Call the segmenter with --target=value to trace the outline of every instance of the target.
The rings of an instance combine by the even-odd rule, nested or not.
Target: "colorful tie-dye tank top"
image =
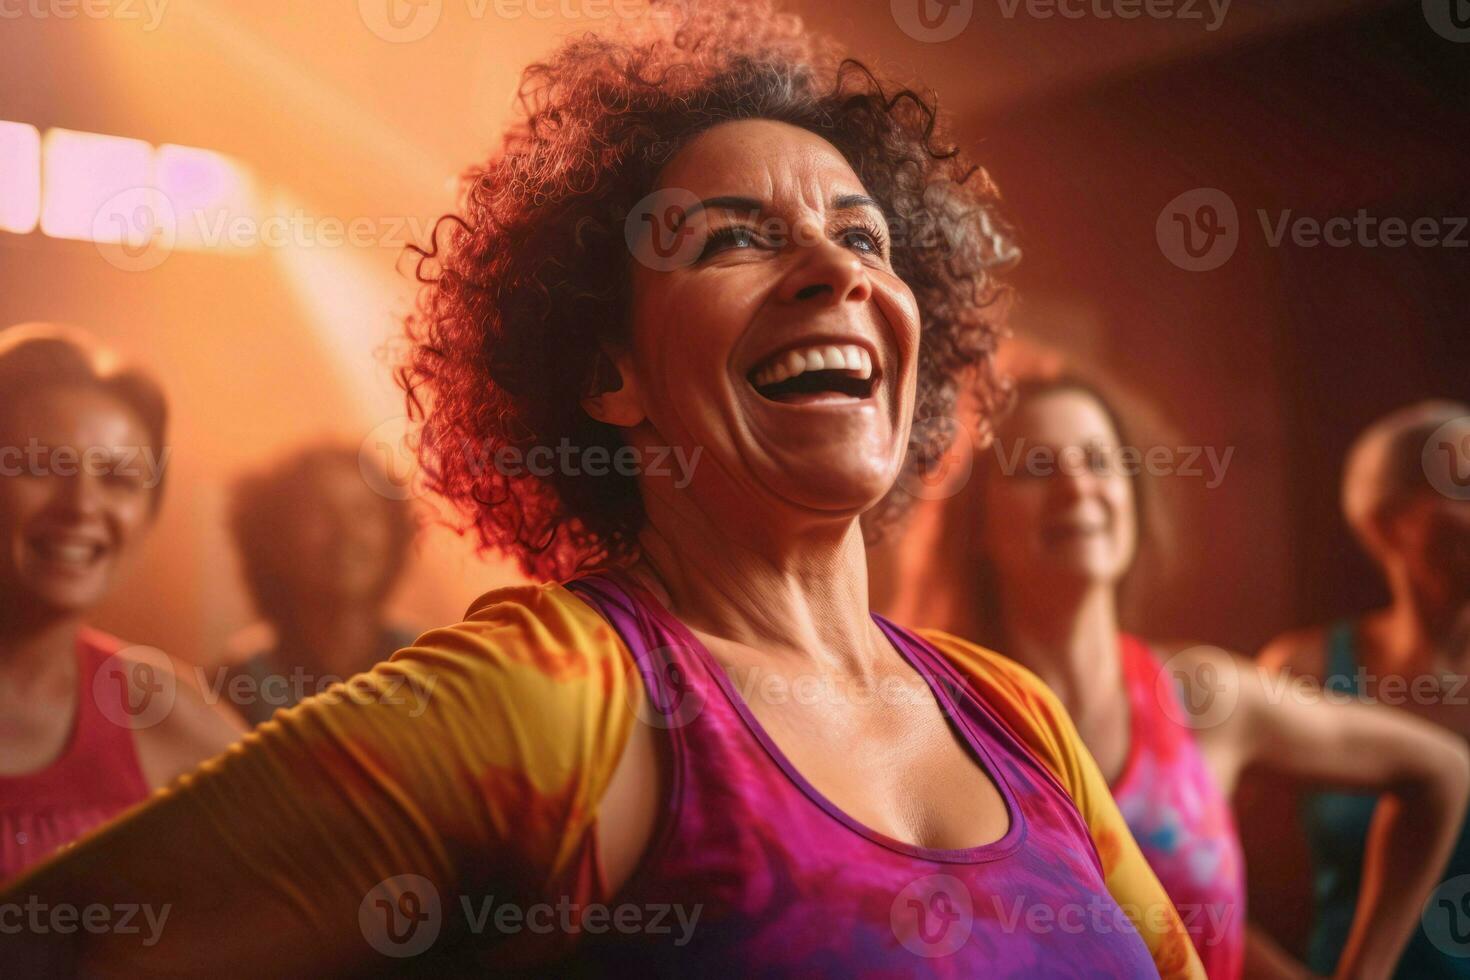
[[[1235,980],[1242,975],[1245,939],[1245,885],[1243,853],[1229,802],[1213,779],[1189,726],[1178,685],[1144,642],[1133,636],[1122,636],[1123,669],[1131,713],[1130,749],[1123,771],[1113,784],[1114,797],[1145,857],[1173,899],[1211,980]]]
[[[1076,807],[1045,767],[981,704],[928,642],[875,616],[884,633],[928,685],[967,746],[995,782],[1009,811],[1009,830],[995,843],[958,850],[936,850],[903,843],[861,825],[834,806],[795,769],[761,727],[727,674],[692,634],[637,587],[596,578],[571,585],[610,621],[634,655],[671,748],[672,787],[663,824],[637,876],[618,898],[642,906],[699,903],[703,908],[688,946],[620,941],[588,950],[600,963],[629,974],[690,972],[745,976],[1148,977],[1156,975],[1149,951],[1108,892],[1096,850]]]
[[[139,933],[86,933],[87,967],[97,974],[193,976],[252,963],[290,964],[292,976],[613,976],[1134,977],[1198,978],[1203,971],[1175,910],[1127,829],[1102,777],[1055,695],[1016,663],[941,632],[910,633],[879,621],[895,647],[928,683],[961,738],[1003,794],[1011,825],[1000,841],[973,849],[927,851],[875,834],[836,810],[785,761],[706,650],[645,591],[599,579],[496,590],[477,599],[462,622],[429,631],[384,664],[275,715],[214,760],[15,882],[15,893],[71,901],[76,890],[108,893],[120,868],[169,869],[128,879],[126,901],[169,911],[166,929],[147,943]],[[610,889],[599,853],[600,806],[635,724],[655,724],[674,767],[657,829],[630,881]],[[221,918],[261,923],[246,948],[221,948]],[[26,975],[70,974],[34,968],[24,955],[6,962]]]

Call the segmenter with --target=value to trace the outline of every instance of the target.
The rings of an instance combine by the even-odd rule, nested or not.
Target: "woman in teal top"
[[[1305,958],[1314,972],[1331,975],[1350,931],[1363,873],[1365,848],[1377,799],[1373,796],[1318,792],[1304,800],[1302,819],[1313,857],[1316,915]],[[1460,886],[1441,887],[1427,905],[1423,924],[1406,948],[1395,975],[1404,978],[1470,977],[1470,877]],[[1341,620],[1327,630],[1325,688],[1359,697],[1372,695],[1372,686],[1360,665],[1353,621]],[[1445,882],[1470,873],[1470,825],[1466,826],[1441,877]]]
[[[1403,708],[1464,735],[1470,735],[1470,444],[1470,406],[1442,401],[1421,403],[1396,412],[1370,427],[1351,448],[1344,478],[1343,507],[1349,524],[1384,572],[1393,599],[1387,607],[1351,620],[1285,634],[1263,650],[1262,662],[1319,678],[1328,692]],[[1306,958],[1314,971],[1331,975],[1346,941],[1366,871],[1363,858],[1377,800],[1372,796],[1322,792],[1306,799],[1302,817],[1314,860],[1315,919]],[[1470,978],[1470,828],[1466,826],[1442,875],[1440,887],[1424,906],[1421,922],[1394,975],[1415,980],[1441,977]]]

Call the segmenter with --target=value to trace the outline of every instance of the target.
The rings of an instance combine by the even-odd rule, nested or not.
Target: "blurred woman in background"
[[[1350,448],[1343,479],[1342,504],[1347,523],[1383,572],[1391,596],[1388,606],[1324,626],[1295,631],[1279,637],[1262,650],[1262,663],[1312,678],[1342,695],[1398,707],[1440,725],[1462,739],[1470,734],[1470,691],[1465,686],[1470,667],[1470,405],[1448,401],[1427,401],[1396,411],[1368,428]],[[1371,845],[1386,834],[1374,796],[1319,792],[1305,800],[1303,819],[1315,866],[1316,916],[1308,947],[1308,961],[1317,972],[1333,972],[1353,945],[1354,909],[1361,905],[1360,896],[1383,890],[1383,869],[1373,861]],[[1441,873],[1452,892],[1426,909],[1423,928],[1415,933],[1395,975],[1405,979],[1470,977],[1470,920],[1463,921],[1470,879],[1457,885],[1451,880],[1470,873],[1470,829],[1461,829],[1450,860]]]
[[[161,503],[167,454],[165,396],[150,376],[121,364],[78,331],[37,323],[0,330],[0,879],[12,875],[133,804],[228,745],[238,734],[235,724],[172,674],[166,658],[156,651],[128,650],[122,641],[85,625],[92,611],[104,600],[149,529]]]
[[[1415,719],[1373,708],[1328,706],[1306,692],[1268,685],[1258,670],[1213,647],[1197,647],[1169,654],[1120,627],[1118,594],[1134,562],[1150,488],[1139,472],[1148,450],[1128,441],[1117,413],[1092,384],[1060,377],[1020,383],[1013,413],[1002,422],[968,489],[936,507],[960,556],[946,580],[921,574],[898,577],[888,608],[903,616],[921,604],[965,607],[985,644],[1006,651],[1038,674],[1068,707],[1148,860],[1178,906],[1211,979],[1304,975],[1263,934],[1246,928],[1244,861],[1229,803],[1241,771],[1257,763],[1325,783],[1392,794],[1403,806],[1385,809],[1382,833],[1365,858],[1381,872],[1382,888],[1358,903],[1340,976],[1386,977],[1418,922],[1420,905],[1438,878],[1470,791],[1470,757],[1463,746]]]
[[[408,503],[377,493],[360,468],[368,464],[353,447],[325,445],[301,449],[261,472],[240,478],[234,490],[231,529],[249,592],[272,637],[265,648],[249,652],[226,688],[232,703],[252,725],[265,721],[277,710],[365,670],[413,641],[411,633],[388,624],[385,606],[408,561],[416,528]]]

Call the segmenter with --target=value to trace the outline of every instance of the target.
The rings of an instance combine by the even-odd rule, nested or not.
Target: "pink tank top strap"
[[[1139,638],[1125,634],[1121,638],[1122,666],[1131,715],[1130,747],[1124,768],[1112,787],[1118,807],[1151,867],[1175,903],[1211,980],[1234,980],[1242,975],[1245,943],[1246,903],[1244,856],[1229,801],[1213,777],[1192,730],[1183,723],[1188,718],[1177,683],[1158,656]]]
[[[0,878],[9,877],[146,797],[150,791],[138,759],[133,730],[121,723],[128,716],[126,677],[112,658],[125,646],[117,638],[86,628],[78,636],[76,652],[78,666],[76,699],[71,732],[60,754],[44,768],[16,775],[0,776]]]

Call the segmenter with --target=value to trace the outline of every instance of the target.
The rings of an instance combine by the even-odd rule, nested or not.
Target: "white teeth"
[[[98,549],[96,545],[83,543],[66,543],[53,541],[38,543],[37,550],[45,557],[51,560],[80,564],[88,563],[96,556]]]
[[[752,380],[756,385],[763,386],[780,382],[809,371],[832,370],[852,371],[857,378],[868,379],[873,376],[873,363],[871,355],[866,349],[858,345],[824,345],[790,350],[753,373]]]

